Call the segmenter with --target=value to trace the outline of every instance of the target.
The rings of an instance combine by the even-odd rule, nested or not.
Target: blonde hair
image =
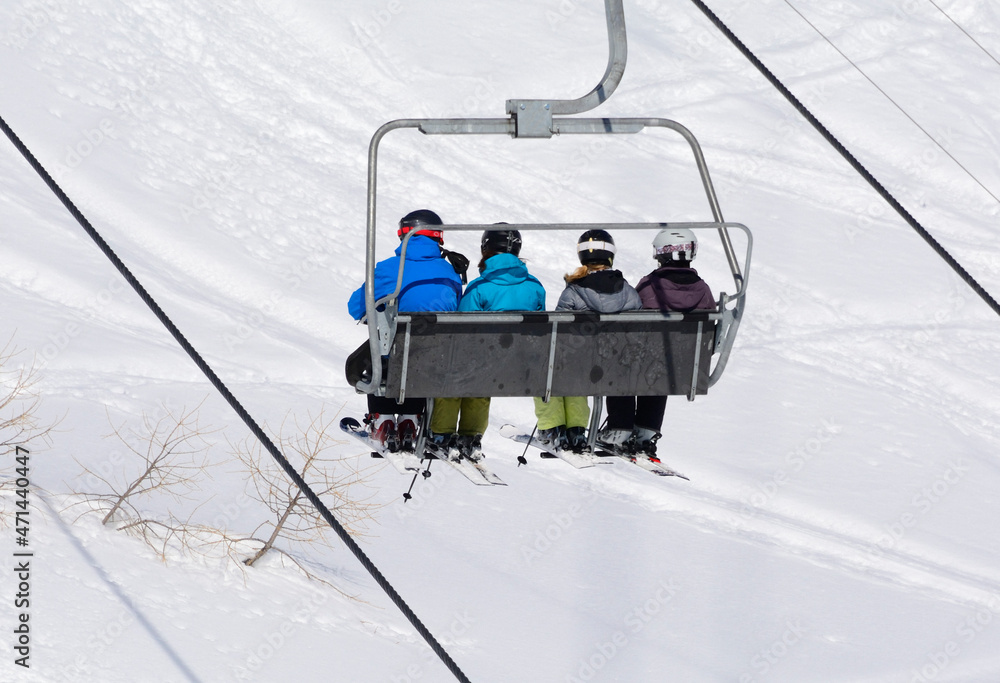
[[[590,263],[581,266],[571,273],[564,275],[564,280],[568,283],[574,282],[596,271],[604,270],[610,268],[609,264],[601,263]]]

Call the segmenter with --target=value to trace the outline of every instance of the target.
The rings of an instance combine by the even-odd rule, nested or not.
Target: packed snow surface
[[[599,81],[608,57],[604,9],[598,0],[385,0],[204,2],[9,0],[0,6],[1,114],[255,419],[282,444],[318,418],[334,473],[363,472],[346,494],[371,517],[349,520],[362,548],[472,681],[891,682],[1000,681],[1000,433],[1000,321],[995,313],[786,102],[691,2],[625,0],[630,62],[618,91],[593,115],[666,117],[687,125],[702,144],[724,216],[754,231],[746,317],[724,377],[704,398],[669,401],[660,454],[692,481],[656,478],[625,462],[582,470],[529,453],[498,434],[505,422],[532,429],[530,399],[495,399],[485,440],[486,462],[509,486],[480,488],[443,466],[401,498],[410,481],[335,429],[341,416],[363,414],[366,401],[343,381],[343,360],[367,335],[346,313],[347,296],[364,280],[367,143],[381,124],[400,117],[502,117],[507,98],[579,98]],[[446,681],[455,679],[340,540],[287,541],[250,568],[238,562],[260,545],[243,540],[226,553],[224,538],[267,538],[276,517],[257,497],[237,450],[252,448],[249,431],[11,144],[0,143],[0,345],[15,353],[4,373],[35,367],[38,424],[55,426],[25,454],[3,449],[0,680],[17,682]],[[988,292],[1000,296],[1000,106],[1000,10],[991,2],[715,0],[710,6]],[[399,215],[431,207],[449,223],[705,221],[712,218],[686,144],[666,130],[631,136],[512,140],[504,136],[445,138],[401,130],[385,138],[380,164],[377,257],[389,256]],[[200,465],[180,498],[158,490],[134,498],[134,515],[199,531],[198,539],[150,546],[86,500],[141,473],[141,441],[143,423],[193,410],[206,445],[183,457]],[[554,303],[575,260],[575,233],[526,233],[522,255]],[[646,232],[621,232],[617,265],[633,284],[654,266]],[[705,233],[696,267],[717,291],[735,291],[720,245]],[[445,246],[475,257],[479,236],[452,231]],[[18,495],[18,454],[32,486]]]

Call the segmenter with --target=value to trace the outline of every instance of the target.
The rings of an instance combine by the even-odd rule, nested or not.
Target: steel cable
[[[321,515],[430,646],[435,653],[460,682],[469,683],[469,680],[443,648],[331,512],[197,351],[189,342],[118,256],[0,115],[0,128],[111,262],[219,392],[265,448]]]
[[[709,19],[760,72],[799,112],[848,162],[876,191],[931,247],[996,314],[1000,315],[1000,304],[976,280],[891,194],[812,113],[790,91],[702,0],[691,0]]]
[[[784,0],[787,5],[807,24],[818,34],[846,61],[881,94],[890,102],[917,128],[977,184],[996,201],[1000,204],[1000,199],[968,168],[907,111],[881,86],[877,82],[826,35],[789,0]]]

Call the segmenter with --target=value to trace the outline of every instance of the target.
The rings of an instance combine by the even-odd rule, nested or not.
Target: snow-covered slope
[[[691,128],[703,145],[726,219],[750,225],[756,241],[747,315],[725,377],[704,399],[669,402],[662,451],[692,482],[659,480],[625,464],[580,471],[535,457],[518,468],[519,447],[496,433],[502,423],[533,424],[530,400],[497,399],[484,443],[490,465],[510,486],[482,490],[445,469],[416,484],[413,501],[401,503],[408,481],[343,439],[332,451],[368,472],[362,496],[382,505],[360,539],[366,552],[473,681],[992,681],[1000,678],[1000,562],[997,434],[1000,326],[996,316],[788,105],[690,3],[626,0],[630,60],[622,85],[599,114],[672,117]],[[228,3],[12,0],[0,6],[1,113],[253,415],[275,434],[288,419],[362,413],[365,401],[342,380],[343,359],[366,335],[346,314],[345,300],[363,278],[365,164],[369,137],[386,120],[421,116],[502,116],[506,98],[581,96],[599,80],[607,57],[602,2],[303,0]],[[30,608],[16,607],[16,496],[5,478],[0,570],[0,679],[7,681],[445,681],[454,679],[340,542],[285,547],[339,592],[272,558],[246,571],[212,553],[157,553],[69,505],[96,485],[82,470],[112,473],[138,467],[111,428],[200,404],[214,465],[188,500],[148,497],[144,510],[239,534],[251,534],[272,515],[246,495],[247,474],[231,452],[248,431],[7,141],[0,145],[0,345],[9,340],[40,368],[41,416],[61,424],[31,455]],[[995,151],[1000,131],[1000,13],[990,2],[718,2],[714,10],[990,292],[1000,295],[1000,174]],[[709,219],[685,146],[656,133],[620,140],[444,140],[400,132],[386,141],[380,179],[381,255],[388,255],[395,218],[425,205],[451,222]],[[554,301],[574,260],[573,234],[534,233],[522,253]],[[632,283],[650,269],[649,235],[619,235],[619,265]],[[697,267],[717,289],[732,290],[719,247],[706,241]],[[14,663],[20,614],[30,614],[30,670]],[[452,233],[447,246],[474,255],[476,236]],[[0,466],[14,475],[12,452]]]

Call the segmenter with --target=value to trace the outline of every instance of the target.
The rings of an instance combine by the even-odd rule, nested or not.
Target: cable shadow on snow
[[[39,498],[43,501],[62,532],[69,540],[72,545],[89,563],[97,575],[124,607],[133,615],[136,620],[179,670],[185,680],[195,683],[203,683],[178,654],[123,590],[104,569],[98,561],[74,534],[55,509],[53,505],[41,491],[37,491]]]

